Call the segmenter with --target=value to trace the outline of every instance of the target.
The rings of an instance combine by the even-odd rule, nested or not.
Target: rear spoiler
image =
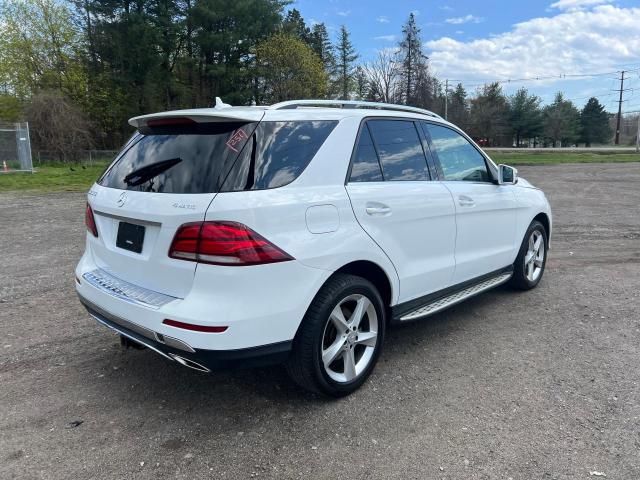
[[[209,108],[171,111],[151,114],[134,117],[129,120],[129,124],[138,129],[148,126],[149,121],[165,121],[169,124],[173,119],[177,124],[188,122],[204,123],[217,122],[259,122],[263,117],[265,113],[264,108],[254,107],[233,107],[229,108]]]

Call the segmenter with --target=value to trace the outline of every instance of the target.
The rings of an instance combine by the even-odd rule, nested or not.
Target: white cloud
[[[387,41],[391,42],[396,41],[397,37],[396,35],[381,35],[383,36],[378,36],[374,37],[374,40],[378,40]]]
[[[425,44],[433,66],[439,76],[464,79],[467,83],[482,82],[493,79],[512,79],[554,75],[613,71],[619,65],[640,63],[640,8],[621,8],[610,5],[601,5],[586,11],[575,10],[564,12],[552,17],[535,18],[515,25],[508,32],[466,42],[444,37]]]
[[[580,10],[607,3],[611,3],[611,0],[558,0],[558,1],[550,5],[550,8],[555,8],[555,9],[572,11],[575,10]]]
[[[443,5],[438,8],[443,11],[447,11],[450,12],[454,10],[451,6],[447,5]]]
[[[480,23],[484,21],[484,18],[475,16],[470,14],[460,17],[448,18],[444,21],[450,24],[457,25],[469,23]]]
[[[389,23],[389,18],[386,16],[380,16],[376,18],[376,21],[380,23]]]
[[[346,17],[350,15],[351,14],[351,10],[347,10],[343,11],[336,11],[337,15],[344,17]]]

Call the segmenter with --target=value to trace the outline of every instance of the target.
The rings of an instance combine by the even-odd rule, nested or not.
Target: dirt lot
[[[608,479],[639,479],[640,470],[640,164],[522,166],[520,174],[545,189],[555,210],[555,229],[547,272],[539,288],[527,294],[496,290],[436,316],[392,331],[378,367],[365,387],[349,398],[334,402],[310,396],[294,387],[280,368],[203,375],[168,362],[149,351],[121,351],[116,337],[90,320],[77,301],[73,289],[73,268],[83,249],[83,194],[54,194],[35,196],[0,195],[0,333],[0,479],[18,478],[75,479],[102,478],[272,478],[579,479],[598,478],[589,472],[604,472]]]

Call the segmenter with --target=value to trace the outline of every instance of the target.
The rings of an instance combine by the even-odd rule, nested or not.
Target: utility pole
[[[636,141],[636,152],[639,153],[640,153],[640,114],[639,112],[637,119],[638,119],[638,123]]]
[[[625,71],[621,71],[621,82],[619,94],[619,105],[617,118],[617,122],[615,138],[615,144],[619,146],[620,130],[621,126],[622,104],[622,100],[624,88],[624,77]]]
[[[444,117],[446,121],[448,118],[448,79],[446,79],[445,84],[445,110]]]

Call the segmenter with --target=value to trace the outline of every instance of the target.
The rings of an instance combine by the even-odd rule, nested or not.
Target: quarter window
[[[222,190],[226,192],[232,191],[255,190],[269,189],[284,186],[296,179],[308,165],[338,123],[334,121],[265,121],[260,123],[253,133],[247,137],[243,149],[224,183]]]
[[[395,120],[372,120],[367,122],[372,137],[378,153],[385,181],[428,180],[428,173],[426,160],[419,136],[413,121]]]
[[[361,131],[359,140],[354,154],[350,178],[350,182],[378,182],[383,180],[381,168],[375,148],[373,144],[369,130],[365,123]]]
[[[462,181],[485,182],[491,181],[491,177],[488,172],[486,163],[484,158],[472,144],[460,134],[449,128],[429,123],[423,123],[431,138],[431,141],[440,164],[446,181]]]

